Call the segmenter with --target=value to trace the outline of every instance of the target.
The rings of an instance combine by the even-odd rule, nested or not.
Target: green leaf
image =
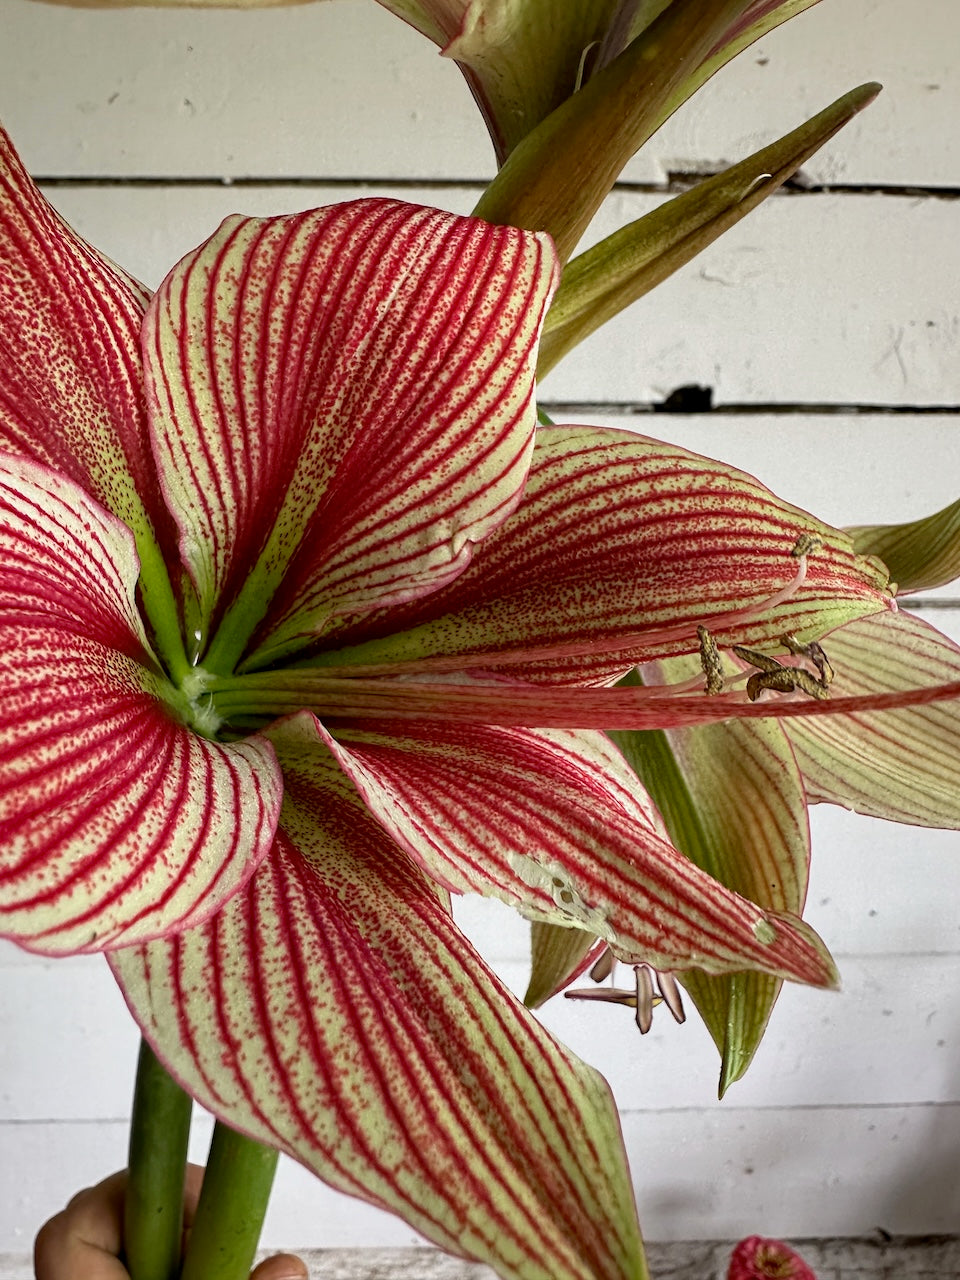
[[[803,784],[784,731],[774,722],[734,722],[663,732],[633,732],[612,734],[658,805],[675,845],[721,882],[768,908],[799,913],[805,896],[809,851]],[[759,1044],[782,983],[759,972],[717,976],[687,971],[682,979],[721,1053],[720,1095],[746,1072]]]
[[[873,82],[854,89],[789,134],[624,227],[569,263],[547,318],[541,344],[538,376],[541,380],[567,352],[605,322],[667,278],[769,196],[848,121],[875,98],[881,87]]]
[[[878,557],[886,563],[899,595],[932,588],[951,582],[960,575],[960,499],[928,517],[897,525],[866,525],[850,527],[847,531],[853,539],[856,551]]]
[[[753,0],[743,7],[746,11],[725,31],[723,39],[688,79],[680,85],[675,94],[665,102],[661,119],[657,126],[661,124],[719,70],[746,48],[783,23],[816,4],[820,0]],[[663,0],[646,0],[646,3],[660,4]]]

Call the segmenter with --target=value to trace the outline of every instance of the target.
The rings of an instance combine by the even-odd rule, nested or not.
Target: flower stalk
[[[144,1039],[140,1046],[131,1122],[129,1150],[129,1177],[125,1202],[124,1243],[125,1263],[133,1280],[175,1280],[179,1274],[182,1238],[184,1177],[192,1106],[191,1098],[170,1078]]]
[[[202,1191],[180,1280],[247,1280],[256,1250],[273,1182],[278,1156],[276,1151],[241,1135],[219,1122],[215,1127],[207,1162]]]

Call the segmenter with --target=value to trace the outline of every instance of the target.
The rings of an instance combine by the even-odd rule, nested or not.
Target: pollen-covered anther
[[[758,669],[747,681],[747,694],[750,701],[756,701],[764,691],[769,691],[786,694],[801,692],[816,699],[823,700],[829,697],[827,683],[803,667],[785,665],[769,655],[737,645],[731,648],[735,656]]]
[[[797,558],[802,558],[815,553],[823,547],[823,540],[820,536],[807,532],[799,534],[791,551],[791,555]]]
[[[781,643],[791,654],[805,658],[813,664],[820,682],[824,687],[828,686],[833,682],[835,673],[822,646],[816,642],[805,644],[801,643],[792,634],[787,634],[781,637]]]
[[[700,651],[700,660],[705,678],[705,692],[709,695],[715,695],[721,693],[724,687],[724,675],[721,656],[719,650],[713,637],[706,627],[699,625],[697,629]]]

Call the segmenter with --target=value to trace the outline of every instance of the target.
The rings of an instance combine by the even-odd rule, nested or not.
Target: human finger
[[[293,1255],[287,1254],[280,1254],[264,1260],[255,1268],[251,1275],[251,1280],[309,1280],[308,1269],[301,1259]]]
[[[129,1280],[129,1273],[119,1260],[122,1242],[123,1204],[127,1178],[126,1171],[121,1171],[76,1194],[64,1209],[44,1224],[36,1238],[34,1253],[36,1280],[125,1280]]]

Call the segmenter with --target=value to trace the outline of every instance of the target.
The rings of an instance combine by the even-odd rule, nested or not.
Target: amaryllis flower
[[[815,1274],[797,1253],[788,1246],[777,1240],[754,1236],[743,1240],[735,1247],[729,1265],[727,1280],[816,1280]]]
[[[755,969],[818,984],[834,979],[823,944],[791,914],[762,909],[722,886],[677,852],[639,780],[599,728],[695,722],[757,712],[741,689],[710,699],[692,688],[607,688],[638,662],[695,650],[698,623],[727,643],[767,644],[786,630],[802,638],[888,607],[884,572],[836,533],[726,466],[619,431],[534,427],[536,338],[556,273],[548,238],[385,200],[362,201],[273,220],[234,218],[172,271],[153,298],[63,225],[1,139],[0,194],[0,934],[45,955],[106,951],[135,1018],[167,1069],[222,1120],[300,1160],[333,1185],[393,1210],[447,1250],[490,1262],[502,1276],[639,1277],[645,1272],[616,1114],[602,1080],[556,1045],[490,973],[450,919],[449,890],[501,897],[533,917],[600,935],[621,958],[669,969]]]

